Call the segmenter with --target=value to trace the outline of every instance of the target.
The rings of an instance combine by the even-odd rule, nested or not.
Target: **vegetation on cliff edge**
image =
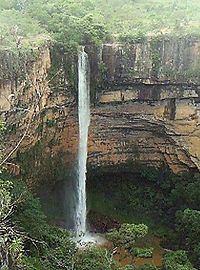
[[[79,1],[59,0],[37,0],[33,1],[27,0],[10,0],[8,1],[0,0],[0,34],[1,38],[0,42],[0,46],[6,48],[15,48],[19,43],[29,47],[33,43],[39,43],[43,40],[40,35],[50,35],[54,42],[68,50],[72,50],[80,44],[97,44],[104,41],[121,41],[126,42],[141,41],[150,37],[168,37],[173,36],[177,37],[192,36],[199,36],[200,30],[200,18],[199,14],[200,2],[197,0],[185,0],[181,1],[177,0],[151,0],[147,1],[127,0],[123,1],[119,0],[83,0]]]

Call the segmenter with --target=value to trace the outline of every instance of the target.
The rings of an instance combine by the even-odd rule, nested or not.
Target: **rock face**
[[[21,142],[17,149],[8,160],[13,159],[22,167],[21,173],[26,175],[31,185],[36,185],[32,181],[46,183],[49,180],[55,181],[58,175],[54,172],[61,166],[69,168],[76,159],[78,143],[77,142],[78,127],[77,120],[77,110],[75,104],[75,99],[70,91],[70,87],[67,88],[67,81],[60,91],[58,82],[56,90],[51,83],[55,76],[50,74],[51,62],[50,51],[48,47],[38,48],[37,55],[32,63],[24,62],[24,66],[29,65],[29,69],[24,74],[24,78],[20,80],[17,76],[0,79],[0,110],[2,119],[7,123],[7,138],[5,145],[7,151],[7,155]],[[61,84],[61,77],[63,78],[62,70],[59,70],[59,77],[57,73],[57,79]],[[56,165],[57,161],[60,164]]]
[[[89,53],[91,68],[91,122],[89,134],[89,141],[88,166],[95,168],[101,166],[121,164],[131,161],[136,161],[147,165],[158,166],[165,162],[174,172],[184,171],[190,169],[200,169],[200,45],[200,41],[194,39],[186,40],[174,40],[152,41],[127,45],[117,44],[106,44],[99,48],[86,46],[85,50]],[[62,67],[51,77],[52,58],[47,47],[39,50],[38,58],[29,65],[25,78],[17,82],[10,78],[1,80],[0,87],[0,107],[3,118],[7,120],[9,133],[7,146],[8,152],[14,147],[23,135],[30,121],[30,126],[17,152],[11,157],[17,159],[30,183],[39,179],[43,183],[64,180],[67,175],[73,178],[71,168],[75,168],[78,145],[78,128],[76,91],[70,83],[63,67],[63,58],[58,66]],[[68,66],[68,59],[64,59],[64,64]],[[56,84],[50,83],[57,78]],[[33,167],[28,166],[30,159]],[[69,63],[70,68],[74,67]]]
[[[105,44],[97,54],[96,58],[90,53],[92,49],[88,48],[91,57],[91,67],[97,67],[92,69],[92,78],[101,83],[96,92],[95,99],[96,106],[92,109],[92,118],[90,132],[89,155],[88,163],[93,166],[110,165],[124,163],[128,161],[138,161],[144,164],[158,166],[162,163],[166,163],[175,172],[196,168],[200,169],[200,98],[200,41],[193,39],[151,41],[143,43],[125,45],[119,44]]]
[[[199,76],[200,60],[200,41],[193,38],[188,39],[183,39],[157,40],[152,40],[147,42],[131,44],[105,44],[101,49],[99,57],[101,61],[101,71],[104,72],[106,84],[111,86],[116,85],[128,85],[137,83],[152,84],[165,84],[172,83],[177,84],[192,83],[199,84],[200,74]],[[89,48],[89,54],[91,49]]]
[[[128,161],[139,161],[143,164],[158,166],[164,163],[168,164],[171,169],[175,172],[183,171],[192,168],[199,167],[200,141],[198,108],[190,99],[178,100],[171,99],[153,102],[154,103],[145,102],[125,103],[112,105],[108,104],[102,105],[92,110],[92,120],[90,130],[89,157],[89,164],[95,166],[110,165],[124,163]]]
[[[69,229],[72,224],[73,216],[69,209],[73,209],[73,185],[76,174],[75,170],[78,145],[78,122],[76,100],[72,92],[72,87],[66,77],[65,71],[59,67],[63,65],[59,58],[60,54],[55,56],[60,65],[56,72],[52,72],[55,66],[52,66],[54,55],[50,54],[49,47],[38,48],[37,54],[30,63],[28,58],[23,64],[24,76],[19,78],[17,73],[13,73],[5,79],[2,75],[0,82],[0,106],[1,118],[6,122],[7,130],[4,145],[6,149],[6,156],[10,156],[5,164],[13,174],[22,176],[26,180],[29,187],[35,191],[40,196],[43,207],[48,217],[61,226],[68,226]],[[4,63],[0,66],[0,75],[6,73],[1,70],[6,69],[7,63]],[[25,69],[28,65],[30,69]]]

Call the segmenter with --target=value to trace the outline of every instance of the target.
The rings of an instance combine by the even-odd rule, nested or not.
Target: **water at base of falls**
[[[79,139],[78,162],[78,179],[76,187],[77,196],[76,197],[76,206],[74,218],[75,222],[75,230],[76,238],[82,237],[82,235],[86,235],[86,178],[87,152],[88,132],[90,121],[90,86],[89,65],[88,56],[83,47],[79,53],[78,58],[78,96],[79,100],[78,103],[79,125]]]
[[[75,238],[76,243],[77,243],[78,248],[85,248],[89,246],[94,245],[100,246],[106,243],[107,241],[104,237],[96,233],[87,232],[86,234],[81,237]]]

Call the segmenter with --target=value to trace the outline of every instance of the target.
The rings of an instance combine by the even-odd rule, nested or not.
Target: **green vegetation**
[[[53,63],[49,75],[50,83],[55,91],[69,87],[74,91],[76,67],[71,64],[75,58],[73,54],[79,45],[99,45],[103,42],[122,42],[135,43],[150,40],[153,66],[153,76],[158,76],[161,64],[161,56],[159,52],[159,39],[187,37],[200,37],[200,0],[194,0],[128,0],[18,0],[0,0],[0,79],[16,81],[16,87],[18,82],[25,79],[35,57],[39,52],[38,48],[50,42],[53,46],[51,55]],[[174,175],[165,168],[156,169],[142,167],[140,171],[132,174],[128,171],[123,171],[122,175],[119,170],[114,173],[98,175],[99,180],[88,184],[89,193],[93,192],[90,204],[94,210],[119,218],[124,223],[118,229],[114,229],[107,233],[107,237],[112,241],[115,247],[125,247],[132,255],[140,257],[152,257],[152,249],[137,247],[137,241],[146,236],[149,227],[151,233],[154,228],[160,234],[166,247],[176,251],[167,253],[164,258],[161,270],[195,270],[200,268],[200,174]],[[51,225],[42,210],[40,200],[33,195],[24,183],[18,179],[12,179],[4,173],[4,168],[0,168],[0,269],[5,270],[18,270],[22,269],[35,270],[54,270],[58,269],[79,270],[125,270],[137,269],[133,266],[120,267],[114,260],[112,252],[102,248],[92,248],[79,251],[67,231]],[[24,171],[23,177],[26,181],[30,175],[38,185],[41,178],[44,186],[50,181],[67,179],[68,173],[62,157],[55,155],[54,160],[44,156],[43,145],[39,142],[29,152],[18,154],[18,159],[22,164]],[[173,70],[161,70],[165,74],[195,78],[199,76],[199,67],[197,66],[184,74]],[[106,67],[101,63],[100,68],[101,77],[96,84],[102,85],[106,72]],[[133,148],[133,160],[137,160],[140,153],[136,144]],[[157,270],[156,266],[147,265],[137,268],[141,270]],[[47,128],[53,128],[56,124],[54,120],[46,119]],[[55,143],[52,139],[49,143],[49,148]],[[38,132],[42,132],[43,126],[39,125]],[[25,90],[29,88],[28,82],[26,82]],[[0,132],[4,128],[0,122]],[[43,161],[38,162],[38,154]],[[16,126],[9,127],[14,131]],[[134,72],[130,69],[130,75]]]
[[[4,267],[1,260],[1,265],[2,269],[54,270],[59,269],[92,270],[117,270],[140,269],[153,270],[158,268],[148,265],[137,268],[130,266],[123,268],[118,265],[113,259],[111,252],[102,248],[92,248],[79,251],[76,249],[75,245],[70,239],[70,235],[64,230],[60,229],[48,224],[47,219],[41,209],[40,203],[27,188],[25,184],[19,179],[14,180],[1,173],[0,190],[0,198],[2,207],[0,214],[0,223],[1,233],[0,237],[1,243],[0,255],[2,259],[7,253],[9,256],[9,268]],[[137,248],[137,241],[145,236],[148,230],[147,226],[143,224],[123,224],[118,230],[114,229],[107,234],[108,238],[113,241],[114,246],[119,247],[126,247],[134,256],[145,257],[150,257],[153,251],[149,248]],[[183,239],[182,231],[186,232],[185,241],[198,242],[198,229],[195,235],[190,234],[195,230],[193,226],[197,226],[198,222],[199,212],[195,211],[193,215],[192,210],[185,210],[184,215],[177,217],[179,221],[177,229],[177,234],[181,234],[180,239]],[[166,255],[162,270],[171,270],[180,269],[195,270],[187,258],[186,253],[178,251],[175,255],[171,254]],[[6,230],[2,230],[3,225]],[[11,235],[8,231],[11,230]],[[191,245],[191,243],[185,245]]]
[[[9,190],[13,187],[12,186],[11,182],[7,181],[3,181],[1,178],[0,183],[0,200],[1,204],[0,215],[0,265],[1,269],[6,269],[8,268],[4,268],[4,264],[8,267],[12,266],[12,265],[17,267],[17,266],[21,264],[22,257],[23,253],[23,240],[24,236],[15,228],[14,224],[10,224],[9,221],[11,214],[12,216],[14,206],[15,206],[13,201],[12,200],[12,196]]]
[[[78,1],[74,0],[12,0],[8,1],[0,0],[0,57],[3,64],[0,69],[0,78],[6,79],[11,78],[16,80],[23,79],[28,70],[27,67],[31,66],[31,59],[39,53],[37,49],[43,45],[51,43],[53,45],[51,52],[52,63],[49,75],[49,83],[53,91],[57,91],[68,87],[76,96],[76,65],[74,65],[77,49],[81,45],[99,45],[105,42],[118,42],[133,43],[142,42],[148,39],[153,44],[157,44],[157,41],[172,38],[176,40],[181,37],[195,38],[200,36],[200,21],[199,12],[200,4],[198,0],[193,0],[188,3],[188,0],[140,0],[127,0],[123,1],[119,0],[82,0]],[[180,80],[184,77],[194,81],[199,78],[199,72],[198,65],[188,70],[175,70],[168,68],[161,70],[161,53],[157,45],[151,48],[153,65],[152,74],[155,78],[162,72],[162,74],[175,77]],[[91,100],[95,102],[95,96],[94,89],[103,83],[105,72],[105,67],[100,66],[100,79],[91,87],[92,91]],[[130,69],[129,73],[137,76],[137,72]],[[21,73],[22,69],[26,72]]]
[[[172,252],[168,253],[164,258],[163,266],[163,270],[176,270],[174,269],[181,270],[195,270],[195,269],[192,265],[188,259],[188,258],[185,251],[184,251],[178,250],[180,251]]]
[[[77,256],[77,261],[76,265],[75,270],[124,270],[126,269],[121,269],[117,263],[113,260],[112,255],[111,253],[104,249],[101,249],[93,247],[94,248],[90,248],[87,250],[80,251],[78,258]]]
[[[98,175],[95,172],[95,177],[90,177],[89,173],[88,192],[89,196],[88,200],[88,204],[91,210],[105,214],[122,222],[137,223],[143,222],[148,225],[150,232],[160,236],[162,240],[162,244],[168,249],[177,250],[182,250],[186,251],[189,258],[196,268],[200,268],[200,233],[199,229],[200,219],[200,205],[199,201],[200,195],[200,174],[189,174],[175,175],[163,167],[159,169],[141,167],[140,172],[129,172],[121,168],[121,174],[117,167],[113,173],[113,168],[109,170],[100,170]],[[98,179],[94,184],[90,179]],[[125,241],[125,235],[121,238]],[[181,266],[183,269],[187,266]],[[94,195],[90,196],[91,192]],[[99,196],[95,198],[96,194]],[[134,166],[130,166],[132,169]],[[98,194],[96,192],[98,189]]]
[[[153,254],[153,248],[134,248],[131,250],[131,254],[132,254],[137,257],[146,258],[151,258]]]
[[[157,270],[159,269],[155,266],[147,264],[145,264],[145,265],[138,268],[138,270]]]
[[[40,23],[29,15],[21,12],[14,3],[14,1],[7,1],[1,0],[0,3],[0,51],[11,51],[16,54],[20,51],[29,50],[30,48],[34,48],[43,44],[49,37],[45,29],[40,26]],[[19,0],[15,2],[20,2]]]
[[[52,127],[56,126],[56,121],[53,119],[47,119],[46,123],[47,127],[51,128]]]
[[[66,269],[75,270],[123,270],[113,259],[111,252],[102,248],[98,248],[94,247],[89,249],[77,250],[76,245],[71,239],[69,233],[66,231],[48,224],[47,219],[42,210],[39,200],[32,195],[23,182],[18,179],[14,180],[5,175],[1,174],[0,187],[0,199],[1,203],[0,216],[0,268],[3,270],[58,270]]]
[[[149,37],[167,36],[199,36],[200,30],[200,21],[199,12],[200,4],[198,0],[185,0],[181,1],[177,0],[151,0],[147,1],[143,0],[126,0],[122,1],[118,0],[83,0],[79,1],[59,0],[34,0],[36,1],[12,0],[8,1],[0,0],[0,19],[1,25],[0,29],[1,37],[1,46],[7,47],[15,47],[23,43],[25,47],[33,42],[40,43],[44,36],[50,35],[52,40],[58,45],[65,48],[65,50],[72,50],[81,44],[98,44],[103,41],[116,40],[126,42],[139,42],[144,40]]]
[[[117,0],[114,1],[110,0],[99,0],[95,2],[97,7],[102,12],[109,30],[122,41],[130,41],[135,39],[140,41],[149,36],[182,36],[195,34],[199,35],[199,19],[200,19],[198,11],[200,4],[198,0],[189,1],[185,0],[181,1],[177,0],[151,0],[147,1],[143,0],[127,0],[123,1]]]
[[[1,206],[0,225],[0,241],[1,245],[0,252],[0,263],[1,269],[25,269],[22,267],[29,267],[27,269],[58,269],[59,265],[64,261],[65,265],[70,265],[72,259],[71,254],[76,253],[75,244],[70,239],[68,233],[61,229],[51,226],[47,224],[47,219],[43,213],[38,199],[35,199],[32,194],[28,191],[26,186],[20,180],[11,181],[8,177],[1,174],[0,191]]]
[[[119,229],[113,229],[105,235],[110,240],[111,240],[115,247],[124,247],[128,250],[130,251],[134,249],[135,248],[135,244],[138,239],[142,238],[146,235],[148,231],[148,227],[146,225],[142,224],[137,225],[135,224],[122,224]]]
[[[176,228],[177,238],[179,241],[179,246],[181,246],[185,248],[192,259],[192,261],[194,261],[196,266],[200,267],[200,237],[199,239],[200,231],[200,211],[196,210],[188,209],[183,210],[185,211],[181,211],[177,212],[177,216],[176,220],[177,224]]]
[[[140,241],[140,239],[142,239],[146,236],[148,232],[148,228],[146,225],[142,224],[123,224],[117,229],[113,229],[106,233],[106,238],[112,242],[114,246],[115,247],[120,248],[118,247],[125,248],[132,255],[136,257],[147,258],[151,258],[153,253],[153,248],[149,247],[148,248],[146,244],[143,248],[137,246]]]
[[[27,48],[27,50],[30,46],[35,47],[33,46],[38,46],[42,43],[46,33],[45,30],[40,27],[39,22],[38,22],[27,15],[22,15],[19,11],[15,10],[11,9],[13,10],[0,10],[0,49],[3,50],[8,50],[12,48],[13,52],[18,50],[22,48],[20,47]]]

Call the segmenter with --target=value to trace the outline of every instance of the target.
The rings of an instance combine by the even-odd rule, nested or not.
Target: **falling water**
[[[87,156],[87,152],[88,132],[90,121],[90,87],[89,68],[89,64],[87,52],[86,54],[83,47],[80,53],[79,51],[78,62],[78,95],[79,101],[78,105],[79,119],[79,141],[78,164],[78,173],[77,196],[77,201],[75,217],[76,225],[76,235],[77,237],[86,233],[86,174]]]

